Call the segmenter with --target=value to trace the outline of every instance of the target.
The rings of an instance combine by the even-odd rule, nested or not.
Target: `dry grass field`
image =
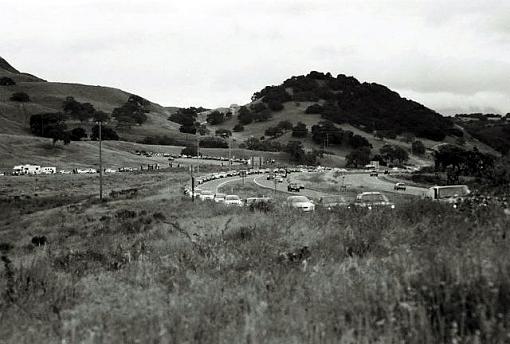
[[[179,186],[187,179],[187,173],[174,171],[111,177],[108,188],[119,189],[136,186],[139,190],[137,196],[100,202],[92,196],[98,191],[87,178],[46,181],[43,200],[3,201],[0,222],[0,342],[9,343],[304,343],[505,343],[510,336],[510,220],[497,209],[483,208],[460,212],[448,207],[419,200],[409,201],[393,211],[371,211],[343,210],[302,214],[277,206],[269,214],[191,201],[182,197]],[[11,188],[29,194],[32,184],[0,178],[0,189]]]

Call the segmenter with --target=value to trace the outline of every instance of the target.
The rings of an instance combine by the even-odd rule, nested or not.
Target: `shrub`
[[[85,129],[80,127],[71,129],[70,136],[71,141],[79,141],[83,138],[85,138],[87,137],[87,133]]]
[[[241,124],[236,124],[233,129],[233,132],[240,132],[244,131],[244,126]]]
[[[276,112],[280,111],[284,109],[284,105],[281,103],[277,101],[271,101],[267,103],[269,104],[268,105],[269,109]]]
[[[0,80],[0,86],[11,86],[16,85],[15,81],[12,79],[8,77],[1,77]]]
[[[24,92],[16,92],[12,94],[10,98],[11,101],[22,102],[29,102],[30,100],[30,98],[28,94]]]

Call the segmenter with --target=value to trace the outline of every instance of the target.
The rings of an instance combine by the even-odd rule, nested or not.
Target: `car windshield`
[[[366,202],[384,202],[388,201],[386,197],[384,195],[380,194],[364,194],[366,195],[361,195],[360,200]]]
[[[225,197],[225,200],[240,200],[240,197],[236,195],[229,195]]]
[[[438,197],[441,198],[458,197],[462,196],[466,196],[469,192],[466,186],[457,186],[453,187],[444,187],[438,188]]]
[[[305,202],[309,202],[309,199],[307,197],[303,196],[297,196],[289,198],[289,202],[294,203]]]
[[[216,194],[215,197],[218,198],[225,198],[226,195],[224,194]]]

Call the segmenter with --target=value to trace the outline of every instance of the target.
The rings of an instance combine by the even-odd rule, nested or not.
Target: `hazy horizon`
[[[249,102],[251,95],[267,85],[279,84],[293,75],[306,74],[312,70],[351,75],[362,81],[380,83],[443,114],[466,112],[491,112],[504,114],[510,112],[510,4],[498,0],[454,1],[443,2],[432,0],[427,2],[398,0],[334,1],[315,0],[247,1],[240,3],[232,0],[179,2],[157,0],[143,1],[97,0],[53,1],[43,2],[29,0],[4,4],[0,19],[6,29],[0,55],[16,68],[51,81],[79,83],[115,87],[137,94],[165,106],[201,106],[213,108]]]

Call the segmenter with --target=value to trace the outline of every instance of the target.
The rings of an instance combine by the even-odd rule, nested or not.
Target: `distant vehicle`
[[[430,188],[426,193],[426,197],[435,201],[444,202],[442,203],[452,204],[455,209],[469,196],[471,192],[467,185],[450,185],[448,186],[435,186]]]
[[[65,170],[59,170],[58,173],[61,174],[71,174],[72,172],[73,171]]]
[[[240,207],[244,206],[243,202],[239,196],[237,195],[229,195],[225,196],[224,204],[227,205],[239,206]]]
[[[86,169],[75,169],[76,173],[81,174],[93,174],[97,173],[97,170],[96,169],[88,168]]]
[[[41,172],[43,174],[55,174],[57,171],[56,167],[42,167]]]
[[[211,191],[207,190],[203,190],[200,194],[199,198],[203,201],[208,200],[214,200],[214,193]]]
[[[223,203],[225,200],[226,194],[222,193],[216,193],[214,197],[214,201],[217,203]]]
[[[104,173],[115,173],[118,172],[114,169],[110,168],[106,168],[104,171]]]
[[[284,178],[280,176],[278,176],[275,178],[278,183],[283,183],[284,182]]]
[[[388,208],[395,209],[395,204],[389,201],[387,197],[379,192],[364,192],[357,195],[354,205],[358,207],[365,208],[370,210],[374,208]]]
[[[41,167],[37,165],[33,165],[27,164],[25,165],[21,165],[15,166],[14,165],[12,174],[15,175],[36,175],[41,173]]]
[[[327,209],[330,210],[335,207],[338,207],[347,206],[347,203],[344,197],[340,195],[333,195],[329,196],[322,196],[319,200],[318,205]]]
[[[389,170],[386,169],[384,172],[385,175],[389,175],[390,174]]]
[[[405,191],[406,189],[406,184],[402,182],[399,182],[394,185],[394,190],[396,191],[400,190]]]
[[[271,180],[275,178],[275,176],[274,175],[270,173],[271,174],[268,174],[266,178],[267,180]]]
[[[377,170],[373,170],[370,172],[370,176],[374,176],[377,177],[378,175],[378,171]]]
[[[287,188],[289,192],[299,192],[301,190],[300,186],[296,183],[290,183]]]
[[[315,210],[315,204],[309,199],[305,196],[289,196],[286,201],[287,206],[291,207],[292,208],[298,209],[304,212],[310,212]]]

